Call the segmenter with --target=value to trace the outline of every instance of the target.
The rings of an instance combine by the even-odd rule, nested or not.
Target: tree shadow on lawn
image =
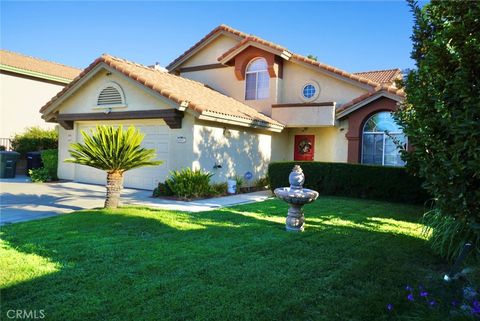
[[[314,202],[304,206],[305,217],[307,225],[322,225],[322,222],[327,222],[333,219],[347,220],[360,225],[376,225],[383,221],[387,222],[393,220],[410,223],[419,223],[425,210],[422,206],[396,203],[389,203],[381,201],[331,196],[321,196]],[[286,217],[288,208],[288,204],[280,200],[276,199],[268,202],[249,204],[240,206],[240,212],[250,212],[262,216]],[[236,210],[237,207],[230,207],[231,210]]]
[[[276,220],[286,214],[284,204],[273,202],[256,203],[269,212],[258,217],[238,214],[256,211],[254,206],[249,205],[209,212],[192,213],[126,208],[115,211],[82,211],[71,215],[11,226],[3,229],[2,237],[10,247],[25,253],[34,253],[59,263],[61,269],[57,272],[41,276],[2,289],[3,313],[11,308],[44,309],[48,320],[301,320],[380,320],[388,298],[398,296],[404,283],[418,280],[440,266],[430,254],[423,239],[406,235],[383,233],[350,226],[324,226],[320,223],[309,227],[305,233],[286,233],[282,222]],[[274,220],[265,220],[265,215],[273,216]]]

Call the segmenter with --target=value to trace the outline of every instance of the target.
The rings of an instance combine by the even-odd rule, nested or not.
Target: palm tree
[[[117,208],[120,200],[120,193],[122,189],[123,174],[127,171],[138,167],[159,165],[163,162],[151,160],[155,157],[155,151],[152,149],[146,149],[140,146],[144,136],[135,127],[131,126],[125,131],[122,126],[115,127],[111,126],[97,126],[96,131],[92,130],[91,136],[81,130],[84,142],[71,144],[70,154],[73,158],[65,160],[65,162],[75,163],[92,167],[103,170],[107,172],[107,178],[105,208]]]

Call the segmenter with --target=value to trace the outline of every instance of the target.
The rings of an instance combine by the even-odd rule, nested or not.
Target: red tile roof
[[[351,107],[373,96],[382,92],[390,93],[399,96],[403,98],[405,97],[405,94],[403,90],[399,89],[386,85],[379,85],[381,86],[377,86],[373,92],[369,92],[359,96],[349,102],[345,103],[335,110],[337,114],[343,112],[347,110]]]
[[[177,58],[167,66],[167,70],[171,70],[173,66],[186,57],[191,54],[206,41],[219,32],[227,32],[237,36],[243,39],[236,45],[220,56],[217,60],[221,60],[240,47],[249,42],[255,42],[269,47],[278,51],[286,51],[291,52],[287,48],[261,38],[241,32],[226,25],[220,25],[214,29],[194,45]],[[351,73],[317,61],[308,58],[298,54],[292,53],[291,59],[301,62],[306,63],[319,68],[339,75],[347,78],[370,86],[375,87],[381,84],[373,79],[356,74]]]
[[[278,122],[250,107],[230,97],[224,95],[207,87],[202,83],[168,73],[145,66],[106,54],[104,54],[87,67],[84,71],[44,106],[39,111],[43,113],[50,106],[62,96],[84,76],[100,63],[104,63],[109,66],[145,86],[155,91],[161,95],[179,104],[188,102],[188,108],[200,114],[209,114],[213,113],[217,117],[227,116],[232,118],[249,122],[253,125],[268,127],[272,125],[283,128],[283,124]]]
[[[379,70],[353,73],[354,74],[381,84],[387,84],[392,85],[396,79],[400,78],[401,76],[401,70],[397,68],[395,69]]]
[[[257,37],[253,36],[248,36],[236,45],[228,50],[217,59],[220,61],[222,60],[232,53],[246,44],[250,42],[254,42],[259,44],[264,45],[274,50],[281,52],[285,51],[291,54],[291,59],[306,63],[325,70],[362,83],[372,86],[376,86],[380,83],[375,82],[370,79],[344,71],[340,69],[327,65],[298,54],[292,53],[286,48],[277,44],[273,43]]]
[[[0,50],[0,64],[20,69],[27,71],[31,71],[42,74],[71,80],[75,78],[82,70],[76,68],[48,61],[5,50]]]

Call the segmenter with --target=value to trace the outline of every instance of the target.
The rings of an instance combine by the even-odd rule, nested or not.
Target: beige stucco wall
[[[182,67],[189,67],[210,64],[215,64],[219,63],[218,58],[225,52],[237,44],[239,41],[228,36],[220,35],[215,39],[205,46],[199,51],[194,55],[182,64]]]
[[[192,116],[186,115],[183,120],[182,128],[178,129],[170,129],[163,120],[157,119],[138,120],[104,121],[89,121],[75,122],[73,130],[66,130],[60,126],[59,135],[59,159],[58,176],[63,179],[67,179],[74,180],[78,177],[79,165],[64,162],[65,159],[70,158],[68,150],[71,144],[79,140],[81,134],[79,128],[87,126],[92,127],[99,125],[121,125],[125,127],[132,125],[141,128],[147,126],[159,126],[163,135],[168,136],[168,143],[163,143],[159,145],[154,144],[151,146],[144,144],[146,148],[158,148],[157,153],[157,159],[163,161],[163,164],[157,167],[159,169],[152,172],[153,175],[157,175],[156,180],[163,182],[170,171],[192,166],[193,152],[193,124],[194,120]],[[105,174],[99,171],[98,175],[106,176]],[[179,140],[179,137],[185,138]],[[150,133],[143,133],[148,135]]]
[[[367,92],[368,91],[357,86],[352,85],[347,82],[334,78],[323,73],[296,63],[290,62],[285,62],[283,72],[284,76],[282,84],[281,97],[281,103],[294,103],[303,101],[301,95],[303,86],[308,82],[313,80],[313,81],[317,82],[320,88],[320,95],[312,102],[327,102],[332,101],[341,104],[345,103]]]
[[[187,78],[195,80],[205,84],[222,93],[246,104],[267,115],[271,116],[271,105],[277,103],[277,96],[278,78],[270,78],[270,93],[268,99],[256,100],[245,100],[245,80],[238,80],[234,74],[234,67],[226,67],[224,68],[220,68],[198,71],[181,73],[181,76]]]
[[[294,154],[294,135],[315,135],[315,144],[314,161],[333,162],[347,162],[348,146],[348,142],[345,136],[348,130],[348,121],[343,121],[338,123],[336,127],[310,128],[306,128],[302,129],[298,128],[290,128],[285,131],[288,136],[288,145],[287,160],[293,160]]]
[[[63,86],[4,74],[0,74],[0,138],[9,138],[16,133],[20,133],[24,131],[26,127],[38,126],[47,129],[54,128],[55,124],[45,122],[40,116],[39,109],[63,88]]]
[[[214,173],[213,180],[217,182],[224,182],[230,177],[238,175],[243,177],[246,172],[251,172],[254,177],[251,182],[258,178],[266,175],[268,165],[272,159],[284,160],[283,147],[280,151],[277,147],[282,144],[286,144],[286,136],[282,133],[275,133],[267,131],[233,126],[226,126],[219,124],[196,120],[194,127],[194,141],[193,152],[194,156],[193,167],[198,168]],[[221,165],[223,168],[213,169],[214,165]],[[224,134],[225,128],[230,132],[226,135]]]
[[[104,85],[110,82],[116,83],[120,85],[125,96],[126,107],[114,108],[114,111],[129,111],[144,110],[160,108],[171,108],[175,105],[166,99],[160,99],[151,94],[133,81],[122,75],[117,73],[113,73],[107,77],[107,70],[102,70],[86,82],[81,89],[64,101],[59,113],[83,113],[102,112],[103,109],[98,109],[96,105],[99,92]]]
[[[312,127],[333,126],[335,123],[335,106],[329,106],[287,107],[280,107],[272,108],[272,118],[289,127]]]

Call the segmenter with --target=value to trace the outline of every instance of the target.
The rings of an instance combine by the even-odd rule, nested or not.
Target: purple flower
[[[413,302],[414,301],[414,297],[413,294],[409,294],[407,297],[407,301],[408,300]]]
[[[413,291],[413,288],[410,286],[408,285],[404,288],[408,291]]]
[[[436,305],[436,301],[435,300],[431,300],[430,302],[429,300],[429,304],[432,308],[433,307]]]
[[[392,311],[393,309],[393,304],[389,303],[389,305],[388,303],[386,307],[388,311]]]
[[[423,297],[427,297],[428,296],[428,292],[424,291],[422,291],[421,293],[420,291],[420,296]]]
[[[472,314],[476,314],[480,315],[480,302],[478,300],[474,300],[472,306]]]
[[[458,305],[458,301],[454,300],[451,302],[451,304],[454,308],[455,307]]]
[[[472,314],[479,315],[480,315],[480,307],[472,307],[471,312],[472,310]]]

